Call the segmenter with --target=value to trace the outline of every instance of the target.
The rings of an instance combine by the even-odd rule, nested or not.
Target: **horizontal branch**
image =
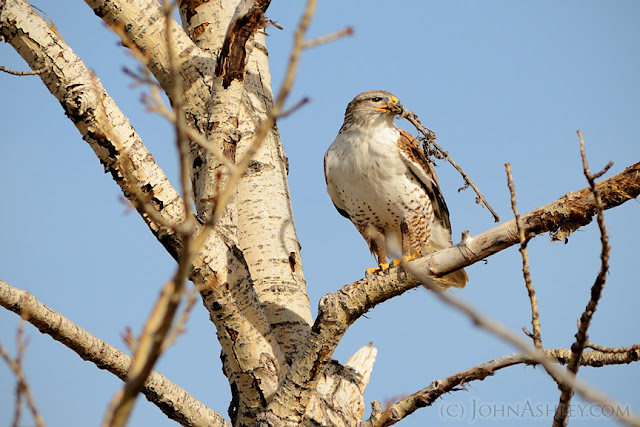
[[[305,402],[328,361],[348,328],[352,323],[374,306],[417,286],[417,282],[401,268],[393,268],[382,274],[372,275],[343,287],[335,293],[324,296],[320,301],[318,315],[305,347],[300,350],[279,393],[282,400],[292,399],[299,402]],[[412,269],[436,276],[441,276],[479,261],[519,242],[515,220],[511,220],[474,237],[466,237],[460,244],[409,262]],[[553,238],[563,238],[580,227],[589,223],[596,212],[596,203],[589,187],[579,191],[568,193],[556,201],[521,216],[520,223],[526,236],[550,232]],[[610,209],[636,197],[640,194],[640,163],[636,163],[617,175],[598,183],[604,209]]]
[[[94,363],[98,368],[106,370],[125,381],[132,360],[130,356],[111,346],[70,321],[62,315],[47,307],[27,292],[10,286],[5,281],[0,281],[0,305],[20,315],[37,328],[41,333],[46,334],[65,345],[76,353],[84,360]],[[150,402],[154,404],[170,418],[185,426],[229,426],[222,416],[208,408],[186,391],[157,372],[152,372],[143,385],[142,392]]]
[[[588,187],[581,190],[567,193],[555,201],[521,216],[521,224],[525,237],[549,232],[554,241],[564,240],[577,229],[590,223],[597,211],[597,205],[591,189]],[[433,275],[440,276],[479,261],[519,242],[515,220],[511,220],[480,234],[467,239],[455,246],[414,261],[414,268],[428,271]],[[604,210],[616,207],[640,195],[640,162],[628,167],[622,172],[597,184],[602,200]]]
[[[536,361],[524,353],[516,353],[492,360],[442,379],[433,381],[429,386],[411,395],[406,397],[382,410],[376,402],[372,403],[373,410],[370,418],[366,421],[361,423],[359,427],[379,427],[393,425],[420,408],[431,405],[444,394],[452,391],[463,390],[465,385],[472,381],[481,381],[501,369],[520,364],[537,365]],[[619,353],[596,351],[585,352],[580,362],[582,366],[600,367],[606,365],[614,365],[627,364],[640,361],[640,351],[635,350],[624,353]],[[567,364],[571,358],[572,350],[559,348],[542,350],[546,356],[562,364]]]

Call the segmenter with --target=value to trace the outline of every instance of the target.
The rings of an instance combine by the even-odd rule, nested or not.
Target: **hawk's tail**
[[[434,278],[436,283],[446,289],[451,287],[460,288],[464,288],[468,280],[468,277],[464,269],[460,269],[444,276],[438,278]]]

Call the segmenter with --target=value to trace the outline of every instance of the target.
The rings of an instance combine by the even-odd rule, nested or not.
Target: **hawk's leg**
[[[378,267],[374,268],[369,268],[365,270],[367,275],[376,273],[385,270],[389,268],[389,264],[387,263],[386,242],[385,236],[383,231],[377,227],[369,225],[370,226],[365,227],[363,234],[369,246],[372,253],[376,255],[378,263]]]
[[[405,220],[402,220],[400,225],[402,244],[402,258],[392,260],[391,267],[395,267],[399,265],[403,262],[407,262],[415,259],[420,256],[420,250],[416,250],[413,254],[410,254],[411,250],[411,241],[409,229],[407,224]]]

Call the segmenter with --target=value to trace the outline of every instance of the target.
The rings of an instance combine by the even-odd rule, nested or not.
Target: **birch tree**
[[[106,407],[103,425],[125,425],[140,392],[170,418],[183,425],[302,425],[371,426],[392,425],[447,393],[515,364],[541,365],[561,390],[554,425],[566,425],[567,415],[560,409],[570,404],[573,393],[598,404],[619,407],[616,401],[575,379],[579,367],[623,364],[638,361],[639,346],[608,348],[589,342],[587,332],[606,279],[608,250],[603,213],[640,195],[640,163],[595,183],[604,173],[591,172],[584,156],[584,172],[589,186],[520,216],[513,191],[512,205],[515,218],[476,235],[465,234],[459,244],[384,273],[370,276],[344,286],[337,284],[319,301],[317,317],[312,316],[287,180],[289,166],[275,122],[295,113],[300,104],[289,98],[301,56],[306,49],[350,34],[349,28],[315,39],[307,35],[317,2],[309,0],[293,36],[293,46],[280,90],[273,94],[265,34],[274,23],[265,16],[271,1],[245,0],[159,2],[155,0],[85,0],[142,65],[129,76],[147,88],[146,107],[172,123],[180,167],[178,182],[171,183],[127,117],[110,96],[100,80],[65,41],[59,30],[24,0],[0,1],[0,35],[26,62],[55,99],[161,246],[176,260],[176,270],[162,287],[145,324],[125,338],[132,356],[100,339],[26,292],[0,281],[0,303],[83,358],[121,378],[123,385]],[[368,343],[342,364],[331,357],[350,326],[371,309],[422,284],[429,289],[430,279],[479,262],[513,245],[519,245],[527,272],[526,245],[533,236],[547,232],[560,241],[596,217],[602,237],[602,269],[594,284],[572,346],[547,349],[541,340],[533,285],[526,283],[532,309],[531,344],[445,292],[440,298],[518,349],[519,353],[481,364],[430,384],[385,406],[373,401],[370,418],[366,419],[363,393],[369,382],[378,350]],[[207,310],[221,348],[222,369],[233,397],[225,417],[223,405],[211,409],[153,368],[161,354],[178,339],[197,294]],[[35,421],[41,423],[19,361],[3,351]],[[638,417],[629,411],[615,415],[628,425],[639,425]],[[174,6],[179,10],[180,22],[173,20]]]

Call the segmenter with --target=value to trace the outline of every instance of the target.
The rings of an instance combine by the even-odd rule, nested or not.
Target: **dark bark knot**
[[[94,91],[86,91],[82,89],[82,85],[74,85],[67,87],[68,91],[64,98],[62,105],[67,116],[75,123],[82,121],[94,111],[97,104],[96,96]]]

